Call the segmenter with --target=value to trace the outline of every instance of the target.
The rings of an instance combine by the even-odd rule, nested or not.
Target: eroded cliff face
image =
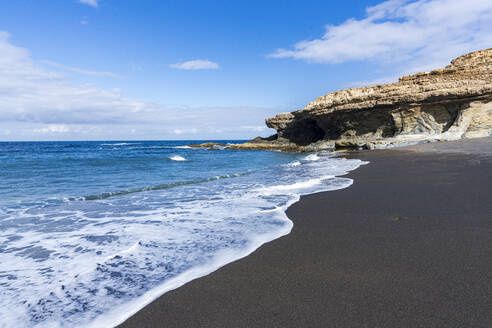
[[[278,134],[267,139],[255,139],[239,148],[251,148],[297,150],[315,150],[331,148],[381,148],[426,141],[451,140],[488,136],[492,135],[492,48],[470,53],[454,59],[446,68],[402,77],[395,83],[337,91],[318,98],[303,109],[288,113],[283,113],[266,120],[266,125],[277,130]]]

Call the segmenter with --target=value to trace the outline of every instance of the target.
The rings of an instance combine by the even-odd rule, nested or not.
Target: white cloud
[[[45,127],[41,128],[34,129],[33,132],[37,133],[41,133],[45,134],[50,133],[66,133],[70,131],[69,127],[63,124],[52,124],[54,125],[49,125]]]
[[[47,123],[80,123],[117,122],[126,121],[130,115],[135,120],[135,112],[141,115],[140,121],[147,119],[145,113],[156,110],[155,105],[126,98],[117,90],[108,91],[89,85],[82,85],[76,86],[69,84],[61,74],[44,69],[32,60],[29,52],[25,49],[12,45],[9,41],[9,34],[0,30],[0,121],[17,121]],[[98,72],[88,72],[93,75]]]
[[[191,61],[187,61],[170,65],[170,67],[177,69],[188,70],[197,70],[214,69],[218,69],[219,67],[220,66],[216,63],[208,60],[189,60]]]
[[[123,76],[121,75],[110,72],[102,71],[97,71],[89,70],[71,66],[64,65],[62,64],[47,60],[44,60],[40,63],[47,65],[63,70],[69,71],[85,75],[92,76],[104,77],[119,78],[123,78]]]
[[[260,125],[262,126],[241,126],[240,129],[251,131],[258,132],[263,132],[267,130],[268,128],[264,125]]]
[[[98,6],[98,0],[79,0],[80,3],[84,4],[97,8]]]
[[[465,52],[492,47],[492,1],[476,0],[390,0],[366,9],[367,16],[363,19],[350,19],[339,25],[328,25],[322,38],[298,42],[292,50],[280,49],[268,56],[276,58],[291,58],[305,60],[312,62],[339,63],[351,61],[372,60],[381,63],[405,63],[408,70],[423,70],[444,65],[451,59]]]
[[[237,106],[225,107],[170,107],[145,101],[133,99],[124,96],[124,91],[116,88],[104,89],[85,84],[79,85],[71,83],[61,73],[50,70],[51,66],[43,65],[33,60],[29,51],[11,43],[7,32],[0,31],[0,134],[3,140],[99,140],[136,138],[141,139],[162,139],[187,138],[190,134],[196,139],[214,139],[247,138],[256,136],[258,129],[245,127],[252,127],[264,125],[264,118],[286,109]],[[8,135],[1,132],[7,130],[12,132]],[[220,132],[215,132],[224,127],[228,127]]]
[[[194,134],[198,133],[198,129],[194,128],[189,129],[185,128],[186,129],[175,129],[174,128],[173,133],[177,135],[186,134]]]

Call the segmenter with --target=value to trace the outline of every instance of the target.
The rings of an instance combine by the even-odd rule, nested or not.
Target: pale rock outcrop
[[[303,109],[288,113],[283,113],[266,120],[267,126],[275,129],[279,133],[269,138],[258,138],[233,148],[298,150],[305,151],[334,148],[382,148],[428,141],[447,140],[492,136],[492,48],[470,53],[454,59],[446,68],[401,77],[398,82],[394,83],[336,91],[318,98]]]

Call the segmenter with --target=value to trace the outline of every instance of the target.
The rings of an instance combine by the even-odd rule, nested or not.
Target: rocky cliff
[[[300,110],[280,114],[266,120],[267,126],[277,130],[277,134],[269,138],[257,138],[236,148],[248,148],[298,150],[313,150],[339,148],[381,148],[427,141],[450,140],[488,136],[492,135],[492,48],[470,53],[454,59],[446,68],[401,77],[398,82],[374,86],[348,89],[330,93],[318,98]]]

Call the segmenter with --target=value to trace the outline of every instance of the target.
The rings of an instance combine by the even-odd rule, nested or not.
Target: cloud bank
[[[423,70],[444,65],[452,58],[467,52],[492,47],[492,1],[476,0],[412,0],[390,0],[366,9],[366,17],[362,19],[350,19],[339,25],[327,25],[325,34],[319,39],[301,41],[294,45],[293,49],[278,49],[268,57],[277,58],[291,58],[321,63],[338,63],[368,60],[388,64],[403,63],[411,70]]]
[[[208,60],[189,60],[191,61],[187,61],[170,65],[171,68],[179,69],[184,70],[203,70],[218,69],[219,67],[220,66],[216,63]]]
[[[0,120],[5,121],[11,120],[18,121],[48,123],[85,122],[117,122],[124,120],[125,114],[142,113],[151,110],[152,106],[143,102],[125,98],[121,93],[102,89],[89,85],[73,86],[59,73],[47,70],[34,62],[26,49],[12,45],[9,41],[9,33],[0,32]]]
[[[49,133],[49,134],[56,133],[66,133],[70,131],[70,128],[67,126],[63,124],[54,124],[52,125],[48,125],[48,126],[32,130],[34,131],[32,132],[39,133],[44,133],[42,134]]]
[[[107,72],[88,71],[51,62],[35,62],[28,50],[12,44],[9,39],[10,35],[6,32],[0,30],[0,140],[80,140],[103,139],[144,139],[203,138],[228,139],[232,137],[245,138],[256,136],[258,130],[244,126],[262,126],[265,115],[274,114],[279,109],[248,107],[171,107],[126,97],[121,90],[100,88],[92,85],[77,85],[72,83],[60,72],[46,69],[52,67],[93,76],[119,77],[119,75]]]
[[[64,65],[56,62],[46,60],[42,60],[41,63],[47,65],[63,70],[69,71],[85,75],[91,76],[102,77],[119,78],[123,78],[123,76],[121,75],[110,72],[89,70],[71,66]]]

